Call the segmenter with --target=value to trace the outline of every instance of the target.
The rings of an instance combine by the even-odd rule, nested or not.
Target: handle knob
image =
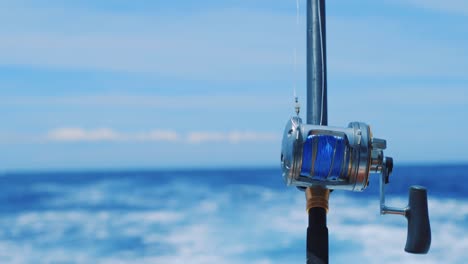
[[[411,186],[409,192],[409,203],[408,208],[406,213],[406,217],[408,221],[408,229],[407,240],[405,250],[407,252],[417,254],[426,254],[429,250],[431,242],[431,233],[428,210],[427,196],[427,192],[426,188],[419,186]]]

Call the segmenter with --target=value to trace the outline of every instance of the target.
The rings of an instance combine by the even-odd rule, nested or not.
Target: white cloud
[[[29,9],[18,12],[26,17],[7,15],[3,23],[13,25],[26,23],[26,26],[0,33],[0,57],[2,64],[31,66],[45,68],[100,70],[123,72],[154,73],[182,79],[221,80],[256,80],[284,78],[284,73],[292,70],[292,56],[297,31],[294,13],[286,14],[237,9],[200,12],[180,19],[179,15],[167,16],[158,16],[99,13],[85,12],[79,9],[63,9],[41,10]],[[430,35],[422,39],[420,32],[412,31],[403,23],[399,25],[392,19],[369,18],[357,19],[329,16],[329,46],[330,70],[343,74],[392,77],[407,76],[464,76],[465,61],[459,57],[466,57],[466,52],[460,52],[460,44],[450,43]],[[446,9],[456,12],[468,12],[466,1],[437,1],[407,0],[406,4],[437,9]],[[299,50],[299,66],[303,69],[305,62],[305,50],[302,44]],[[25,30],[25,28],[36,28],[42,21],[48,21],[40,30]],[[76,21],[80,21],[80,28],[75,28]],[[304,43],[302,33],[300,43]]]
[[[41,107],[56,106],[65,107],[69,106],[90,107],[107,107],[158,108],[170,111],[180,109],[195,109],[212,110],[239,109],[241,107],[250,111],[261,109],[285,108],[293,104],[283,95],[290,95],[286,92],[278,95],[264,94],[259,93],[253,94],[217,95],[182,95],[164,96],[127,94],[115,95],[110,94],[106,95],[92,94],[94,95],[68,96],[2,96],[0,99],[1,105],[12,106],[18,106]],[[268,102],[266,105],[259,102]]]
[[[416,7],[421,8],[442,12],[457,14],[468,15],[468,2],[465,0],[447,0],[443,1],[433,0],[398,0],[398,2]]]
[[[107,142],[105,141],[118,142],[126,141],[133,142],[175,142],[196,144],[214,142],[225,142],[233,144],[247,142],[256,142],[275,141],[279,140],[279,135],[274,133],[245,131],[245,132],[234,131],[222,132],[188,132],[184,134],[169,130],[155,130],[147,132],[129,133],[125,133],[107,128],[94,129],[88,130],[81,128],[58,128],[47,133],[46,140],[52,142]]]
[[[426,25],[420,21],[411,27],[407,26],[408,21],[404,20],[399,21],[394,17],[365,16],[356,18],[331,17],[328,23],[328,36],[327,48],[330,73],[336,72],[341,76],[363,76],[382,77],[394,79],[404,77],[466,77],[466,59],[468,54],[462,47],[464,42],[437,34],[428,34],[423,30]],[[452,31],[454,36],[467,33],[463,30],[454,28]],[[437,69],[436,65],[446,65],[441,69]]]
[[[264,12],[244,10],[222,10],[201,12],[196,14],[186,15],[181,19],[177,13],[172,16],[114,14],[85,11],[78,9],[42,9],[24,8],[17,11],[17,16],[7,15],[8,19],[0,18],[12,26],[13,30],[0,33],[0,56],[2,64],[17,65],[26,65],[44,68],[102,70],[106,71],[158,73],[163,75],[194,79],[243,80],[261,79],[265,72],[273,72],[280,73],[283,66],[288,66],[290,62],[287,53],[278,52],[278,46],[284,45],[292,34],[285,25],[293,25],[293,16]],[[216,26],[218,21],[223,21],[223,27]],[[75,28],[76,21],[80,21],[80,28]],[[43,24],[38,30],[36,24]],[[16,24],[24,26],[16,28]]]
[[[276,141],[280,139],[277,133],[272,133],[250,132],[244,132],[234,131],[232,132],[193,132],[189,133],[187,138],[189,143],[196,143],[219,142],[223,142],[236,143],[247,142],[270,141]]]
[[[174,142],[178,141],[180,137],[179,136],[176,132],[172,131],[156,130],[145,133],[138,133],[134,135],[129,137],[130,139],[134,139],[138,141],[159,141]]]
[[[110,129],[105,128],[93,130],[86,130],[79,128],[59,128],[52,131],[48,133],[47,139],[54,141],[70,141],[68,142],[77,141],[115,141],[123,139],[122,135]]]
[[[147,132],[130,134],[120,132],[107,128],[103,128],[91,130],[87,130],[82,128],[60,128],[50,131],[45,138],[50,141],[69,142],[77,142],[92,141],[96,142],[101,141],[157,141],[174,142],[179,140],[179,136],[176,132],[167,130],[155,130]]]

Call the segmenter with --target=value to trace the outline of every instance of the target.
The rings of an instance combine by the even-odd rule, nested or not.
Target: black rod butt
[[[309,225],[307,229],[307,264],[328,264],[329,257],[328,255],[329,247],[327,222],[326,218],[328,214],[324,208],[317,207],[309,209]]]

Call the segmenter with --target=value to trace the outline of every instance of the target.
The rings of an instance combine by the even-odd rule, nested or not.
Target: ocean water
[[[231,263],[305,263],[305,238],[307,223],[304,194],[283,184],[279,168],[267,169],[153,171],[124,171],[29,173],[8,173],[0,176],[0,263]],[[468,165],[448,166],[410,166],[396,167],[387,190],[387,203],[396,206],[406,206],[408,186],[415,184],[426,186],[429,190],[429,209],[432,231],[432,247],[428,255],[412,255],[404,252],[406,237],[406,218],[399,216],[379,216],[378,177],[372,177],[370,187],[363,193],[336,191],[331,195],[328,223],[330,235],[330,263],[468,263],[468,186],[465,182],[468,171]]]

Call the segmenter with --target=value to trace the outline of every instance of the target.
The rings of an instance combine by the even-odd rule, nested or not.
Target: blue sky
[[[240,166],[278,166],[281,136],[284,124],[293,112],[292,96],[294,85],[305,108],[305,0],[300,1],[300,24],[296,25],[296,1],[79,1],[26,1],[0,1],[0,159],[1,170],[127,168],[205,167]],[[388,140],[388,153],[399,163],[468,162],[468,142],[463,135],[467,129],[468,101],[468,3],[464,1],[404,0],[360,1],[358,6],[354,2],[328,0],[327,4],[329,92],[329,125],[345,126],[352,121],[363,121],[371,124],[375,135]],[[295,73],[293,54],[296,47],[298,52],[298,65]]]

